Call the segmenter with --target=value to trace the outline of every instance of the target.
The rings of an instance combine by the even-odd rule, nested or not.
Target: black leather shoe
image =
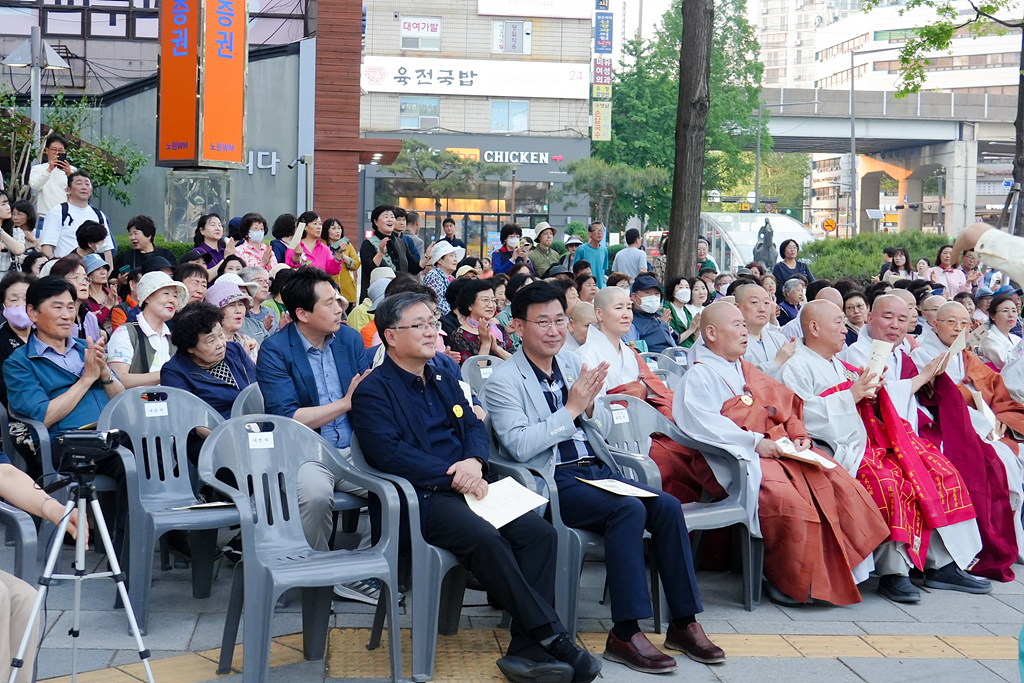
[[[941,590],[950,590],[976,594],[986,594],[992,591],[992,583],[987,579],[973,576],[961,569],[954,563],[950,563],[940,569],[926,569],[924,587]]]
[[[784,606],[797,607],[804,604],[781,591],[781,590],[770,581],[764,580],[764,593],[771,602]]]
[[[497,660],[496,664],[503,675],[513,683],[570,683],[574,676],[574,670],[569,664],[562,662],[535,662],[525,658],[516,656],[506,656]]]
[[[554,657],[560,661],[569,664],[575,673],[571,683],[589,683],[595,679],[601,670],[601,662],[577,645],[566,633],[562,633],[544,647]]]
[[[895,602],[904,603],[914,603],[919,602],[921,598],[919,590],[915,587],[908,577],[900,575],[885,575],[880,578],[877,590],[879,594]]]

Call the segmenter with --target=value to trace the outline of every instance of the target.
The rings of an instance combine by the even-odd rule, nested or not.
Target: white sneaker
[[[357,601],[376,606],[380,596],[380,583],[375,579],[367,579],[365,580],[360,580],[346,584],[336,584],[334,587],[334,595],[339,599],[350,600]]]

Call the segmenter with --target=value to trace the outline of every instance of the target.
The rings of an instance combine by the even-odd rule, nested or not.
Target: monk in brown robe
[[[783,604],[800,604],[815,599],[841,605],[862,601],[856,583],[865,579],[873,566],[872,551],[889,535],[889,529],[867,491],[845,470],[822,451],[813,448],[802,420],[802,401],[795,393],[742,359],[748,341],[743,314],[732,304],[717,302],[703,311],[701,327],[706,346],[696,349],[694,366],[683,376],[674,399],[673,413],[679,427],[693,439],[719,447],[748,462],[748,481],[758,505],[750,522],[752,531],[763,535],[765,548],[764,569],[768,598]],[[711,494],[722,489],[709,465],[699,453],[692,453],[682,467]],[[818,459],[818,464],[804,461],[808,456]]]

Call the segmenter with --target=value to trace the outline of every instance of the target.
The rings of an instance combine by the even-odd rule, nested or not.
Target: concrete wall
[[[238,216],[250,211],[261,212],[271,223],[279,213],[294,212],[297,200],[297,173],[305,173],[301,166],[291,171],[286,167],[297,155],[298,133],[298,81],[299,57],[296,49],[280,56],[252,61],[249,66],[247,98],[246,147],[252,159],[251,169],[233,170],[229,172],[233,179],[233,198],[231,215]],[[108,98],[103,106],[94,131],[85,133],[86,140],[93,135],[112,135],[131,143],[151,159],[130,191],[134,202],[125,208],[101,191],[97,202],[109,218],[116,233],[124,232],[128,219],[138,213],[152,216],[162,231],[168,169],[155,167],[152,162],[156,141],[156,115],[157,91],[154,85],[133,94]],[[261,162],[274,168],[258,168]]]

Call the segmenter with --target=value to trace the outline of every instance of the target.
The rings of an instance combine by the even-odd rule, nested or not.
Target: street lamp
[[[40,26],[32,26],[29,39],[21,43],[9,56],[2,61],[3,65],[14,68],[20,68],[31,67],[31,118],[34,128],[34,140],[38,141],[40,137],[41,113],[41,70],[71,69],[66,61],[61,58],[49,44],[41,40]]]
[[[762,110],[767,108],[791,106],[796,106],[812,104],[819,104],[817,100],[806,102],[769,104],[763,104],[758,106],[757,137],[755,166],[754,213],[759,212],[760,206],[759,181],[760,174],[761,152],[762,114]]]
[[[858,217],[856,211],[857,186],[860,182],[857,173],[857,162],[855,116],[855,56],[885,52],[902,49],[889,47],[863,51],[851,50],[850,57],[850,111],[851,133],[850,196],[848,207],[848,211],[852,223],[851,234],[857,234]]]

